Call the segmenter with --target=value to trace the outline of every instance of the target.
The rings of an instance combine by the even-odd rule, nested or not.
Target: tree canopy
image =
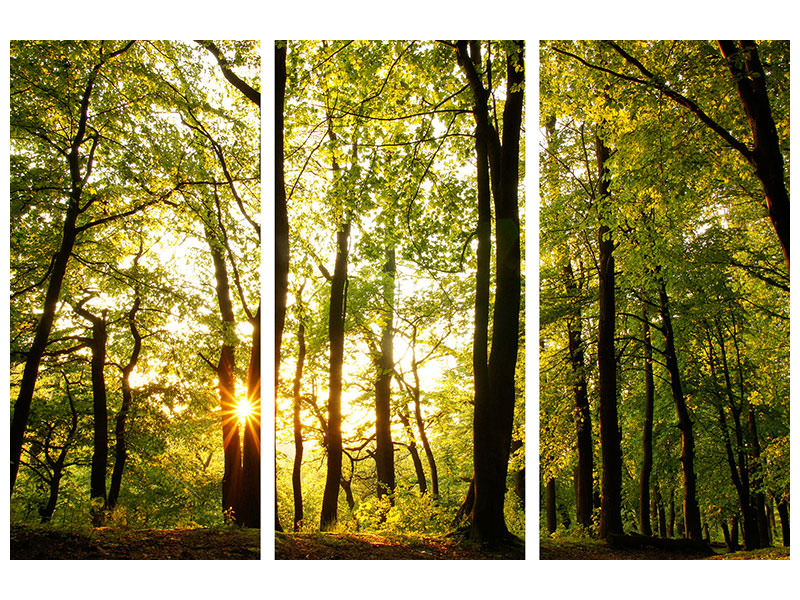
[[[95,524],[111,519],[148,526],[211,525],[229,518],[257,525],[257,517],[243,507],[245,493],[224,505],[220,499],[226,450],[220,425],[227,422],[247,440],[260,418],[260,394],[247,366],[257,338],[260,277],[260,146],[258,106],[241,89],[257,89],[260,72],[259,46],[256,42],[16,41],[11,43],[11,135],[10,312],[12,424],[12,521],[38,520],[74,525],[90,515]],[[229,380],[227,388],[221,377],[225,354],[221,349],[230,348]],[[235,73],[241,85],[231,85],[228,73]]]
[[[789,373],[789,248],[788,225],[789,149],[788,41],[600,42],[542,42],[540,49],[540,192],[540,414],[542,486],[554,488],[547,502],[545,531],[576,523],[600,535],[634,530],[663,537],[724,538],[732,548],[741,523],[745,546],[755,549],[777,540],[776,513],[788,515]],[[608,398],[616,414],[603,413],[603,369],[616,387]],[[601,356],[603,321],[612,324],[605,364]],[[573,478],[593,493],[581,500],[573,491]],[[603,274],[604,256],[610,259],[611,287]],[[605,495],[617,493],[618,503],[606,503]],[[617,472],[617,480],[606,485],[608,474]],[[604,512],[612,520],[604,532]],[[613,304],[602,302],[604,288]],[[617,446],[614,459],[606,450]],[[788,520],[783,530],[788,545]]]

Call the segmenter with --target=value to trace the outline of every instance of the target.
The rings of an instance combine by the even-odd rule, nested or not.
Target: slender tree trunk
[[[128,314],[128,320],[134,344],[129,362],[122,368],[122,404],[115,423],[115,458],[108,497],[108,506],[110,510],[116,506],[120,491],[127,455],[126,423],[132,400],[132,390],[130,384],[130,376],[138,361],[142,343],[142,339],[135,322],[136,314],[139,308],[140,300],[137,296],[131,309]]]
[[[375,389],[376,435],[376,450],[375,455],[377,475],[377,492],[378,498],[388,495],[392,504],[395,485],[394,458],[391,431],[391,382],[394,368],[393,345],[394,290],[395,264],[395,249],[391,247],[386,250],[386,262],[383,268],[383,288],[384,318],[380,347],[380,354],[377,358],[376,364],[378,371]]]
[[[652,446],[654,401],[655,392],[653,375],[652,356],[650,329],[646,307],[643,307],[644,366],[645,376],[645,416],[643,436],[643,456],[640,485],[640,527],[643,535],[651,535],[649,508],[650,504],[649,491],[649,486],[653,463],[653,450]]]
[[[547,529],[549,533],[555,533],[557,526],[556,495],[555,478],[549,478],[546,485],[546,495],[545,500]]]
[[[568,325],[568,344],[573,380],[572,386],[575,405],[575,422],[577,442],[578,460],[575,483],[576,487],[576,512],[577,522],[588,529],[592,524],[593,459],[591,414],[588,395],[585,369],[580,306],[576,297],[574,313]],[[578,290],[570,262],[564,268],[565,284],[568,295],[576,295]]]
[[[303,519],[303,505],[301,472],[304,448],[303,443],[301,415],[301,387],[306,350],[304,324],[300,315],[300,322],[298,328],[298,341],[299,349],[293,387],[293,425],[295,453],[292,475],[292,480],[294,504],[294,515],[293,530],[298,531]]]
[[[621,438],[617,412],[616,356],[614,347],[615,329],[615,278],[614,243],[609,227],[603,223],[604,215],[610,211],[609,174],[606,164],[609,157],[609,151],[599,136],[595,136],[598,174],[598,193],[601,224],[598,230],[599,253],[598,274],[599,313],[598,320],[598,374],[601,451],[603,468],[601,486],[601,510],[599,532],[601,537],[623,533],[621,511],[621,493],[622,471]]]
[[[290,251],[288,214],[284,175],[284,121],[287,43],[283,40],[275,42],[275,162],[275,302],[275,340],[274,365],[275,381],[274,400],[277,407],[280,366],[280,352],[286,312],[286,297],[288,289],[289,255]],[[275,531],[282,531],[278,516],[277,489],[275,486]],[[278,431],[276,422],[274,431]],[[274,483],[277,487],[277,479]]]
[[[750,40],[731,41],[719,40],[719,46],[727,62],[753,135],[753,147],[746,156],[753,167],[765,193],[769,216],[781,244],[787,267],[790,263],[790,218],[789,198],[784,179],[784,167],[780,144],[768,97],[765,73],[760,60],[755,42]]]
[[[660,495],[658,495],[657,500],[658,527],[659,535],[662,539],[668,537],[667,532],[667,524],[666,513],[663,501]],[[657,486],[655,490],[657,494],[659,493],[659,489]]]
[[[683,393],[674,341],[674,337],[667,293],[664,281],[660,280],[659,285],[660,308],[665,344],[664,354],[667,368],[669,372],[672,393],[678,417],[678,424],[682,437],[682,452],[680,460],[682,464],[684,484],[684,516],[687,535],[694,540],[702,540],[701,524],[696,487],[696,477],[694,469],[694,439],[691,420]]]
[[[674,491],[670,490],[669,517],[667,532],[667,536],[670,538],[675,538],[675,527],[676,515],[674,497]]]
[[[741,422],[742,396],[738,404],[735,398],[726,347],[721,325],[717,320],[716,329],[720,351],[722,371],[728,403],[733,421],[736,440],[737,456],[735,473],[732,470],[732,478],[735,486],[739,482],[737,488],[743,519],[743,534],[745,549],[752,550],[759,547],[758,521],[751,500],[751,485],[750,472],[745,451],[745,440],[744,429]],[[724,411],[720,416],[721,423],[726,421]],[[723,428],[727,432],[727,424]],[[729,463],[732,457],[728,456]]]
[[[336,522],[338,513],[338,492],[342,475],[342,461],[341,402],[346,302],[347,266],[349,246],[350,223],[348,219],[337,233],[337,250],[334,271],[331,282],[328,331],[330,344],[328,422],[326,441],[327,455],[327,472],[322,504],[320,527],[322,531],[330,530]]]
[[[410,440],[408,446],[409,452],[413,463],[418,484],[420,490],[420,494],[425,494],[427,491],[427,481],[417,447],[413,431],[405,407],[398,412],[398,416]]]
[[[761,451],[754,410],[750,407],[748,413],[748,426],[752,444],[751,479],[754,487],[757,491],[753,494],[751,499],[753,508],[757,522],[759,547],[766,547],[770,546],[770,538],[768,530],[768,526],[765,503],[765,494],[761,490],[763,479],[763,474],[760,455]]]
[[[414,386],[412,391],[412,395],[414,404],[414,413],[415,421],[429,468],[431,477],[432,494],[434,500],[438,500],[439,496],[439,485],[438,470],[434,455],[427,435],[421,409],[421,399],[420,380],[418,366],[416,359],[414,347],[412,345],[412,368],[414,379]]]

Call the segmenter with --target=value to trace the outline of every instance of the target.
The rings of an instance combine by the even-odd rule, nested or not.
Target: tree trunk
[[[303,448],[302,425],[300,416],[301,408],[301,385],[306,352],[305,329],[301,314],[299,315],[300,321],[298,328],[298,342],[299,348],[296,369],[293,384],[293,426],[295,453],[292,475],[292,481],[294,504],[294,511],[293,530],[298,532],[303,518],[303,505],[301,472],[304,448]]]
[[[102,524],[107,497],[106,488],[106,475],[108,459],[108,428],[107,397],[104,373],[106,354],[107,334],[107,311],[103,310],[102,315],[98,317],[82,307],[87,298],[75,305],[75,312],[92,323],[92,335],[90,343],[91,353],[91,370],[93,406],[93,450],[91,462],[90,483],[90,497],[92,501],[92,519],[96,526]]]
[[[789,509],[787,500],[783,499],[778,504],[778,511],[781,525],[783,545],[788,548],[790,544],[789,513]]]
[[[674,341],[674,337],[667,293],[663,279],[659,283],[660,312],[662,319],[662,328],[665,340],[665,347],[664,354],[667,368],[669,372],[673,398],[678,417],[678,426],[681,432],[682,440],[682,452],[680,460],[682,465],[684,484],[684,516],[687,535],[694,540],[700,540],[702,537],[699,507],[697,502],[696,479],[694,468],[694,439],[691,420],[683,393]]]
[[[477,240],[476,263],[474,326],[472,352],[472,357],[475,413],[473,419],[473,467],[477,469],[477,444],[479,412],[488,402],[489,391],[488,374],[488,343],[490,294],[491,214],[491,194],[489,174],[489,131],[487,95],[475,70],[476,64],[480,69],[480,43],[472,44],[472,58],[468,55],[466,42],[460,42],[457,54],[458,62],[467,74],[473,94],[474,104],[473,112],[476,124],[475,139],[475,146],[477,169],[477,215],[476,236]],[[459,515],[469,499],[469,515],[472,520],[475,506],[475,474],[474,471],[467,496],[459,511]]]
[[[671,538],[675,537],[675,525],[676,515],[674,499],[674,492],[672,489],[670,492],[669,517],[667,532],[667,537]]]
[[[763,473],[760,456],[761,452],[760,444],[754,410],[750,407],[748,413],[748,426],[752,445],[751,478],[754,489],[757,490],[752,496],[753,510],[756,516],[758,532],[759,547],[766,547],[770,546],[769,526],[767,520],[765,502],[765,493],[761,491],[763,480]]]
[[[745,549],[752,550],[759,547],[758,521],[751,500],[751,487],[750,470],[745,452],[745,441],[744,430],[741,422],[742,396],[737,404],[733,388],[729,364],[721,325],[717,320],[716,330],[720,351],[722,371],[728,403],[733,421],[736,440],[736,459],[735,468],[731,466],[731,476],[739,498],[740,506],[743,516],[743,534]],[[719,408],[719,418],[723,433],[723,439],[727,434],[727,423],[724,410]],[[715,377],[713,355],[713,349],[711,363],[712,377]],[[730,465],[733,458],[732,449],[727,459]]]
[[[241,474],[242,470],[241,449],[235,391],[235,347],[236,343],[235,320],[230,293],[228,271],[220,242],[206,223],[205,232],[215,270],[216,294],[221,316],[222,342],[219,359],[216,369],[221,410],[224,457],[224,470],[222,484],[222,509],[226,518],[232,519],[237,523],[241,523],[242,513],[240,504],[241,494]]]
[[[737,550],[739,549],[739,516],[735,515],[731,520],[731,541],[734,549]]]
[[[549,478],[546,485],[546,494],[545,498],[547,530],[551,534],[555,532],[557,527],[556,494],[555,478]]]
[[[122,370],[122,402],[115,424],[115,458],[108,497],[108,507],[113,510],[117,503],[121,487],[121,483],[127,456],[126,423],[132,400],[132,392],[130,384],[130,376],[138,361],[142,343],[142,339],[135,322],[136,314],[139,308],[140,300],[137,296],[131,309],[128,314],[128,321],[134,343],[133,349],[128,363]]]
[[[260,304],[251,322],[253,326],[250,361],[248,365],[247,386],[247,396],[251,409],[251,413],[246,420],[243,433],[242,450],[242,496],[241,501],[242,525],[246,527],[260,528],[260,522],[261,488],[260,484],[261,466],[260,456],[261,440],[261,355]]]
[[[289,255],[290,251],[288,215],[284,173],[284,120],[286,73],[286,60],[287,52],[286,41],[275,41],[275,48],[275,184],[275,324],[274,341],[275,345],[274,358],[274,400],[277,408],[280,367],[280,352],[286,312],[286,297],[288,289]],[[275,531],[282,531],[278,517],[277,496],[276,486],[275,501]]]
[[[646,307],[643,307],[643,322],[645,389],[645,416],[643,436],[643,456],[640,485],[640,527],[643,534],[649,536],[651,533],[649,507],[650,507],[649,486],[653,463],[653,450],[652,446],[654,401],[655,392],[653,374],[650,328]]]
[[[598,216],[601,222],[598,232],[599,253],[598,274],[599,313],[598,320],[598,368],[599,410],[602,460],[601,507],[599,534],[604,538],[613,533],[622,533],[621,500],[622,465],[621,444],[621,434],[618,422],[617,405],[616,361],[614,340],[615,336],[615,264],[613,253],[614,245],[610,229],[604,222],[606,214],[610,212],[609,173],[606,165],[610,151],[596,134],[596,157],[598,173]]]
[[[569,352],[573,378],[572,386],[575,405],[575,421],[578,456],[575,484],[576,504],[576,515],[578,524],[586,528],[592,527],[593,460],[591,413],[588,395],[585,369],[580,306],[576,298],[574,314],[568,324]],[[576,295],[578,290],[570,262],[564,268],[565,284],[568,295]]]
[[[321,511],[320,530],[326,531],[332,528],[337,520],[338,508],[338,493],[342,471],[341,396],[346,304],[347,264],[349,249],[350,223],[348,219],[344,224],[342,230],[337,232],[337,250],[334,271],[331,282],[328,331],[330,345],[328,423],[326,440],[327,456],[327,471]]]
[[[414,413],[415,421],[429,468],[431,477],[432,494],[434,501],[438,500],[439,494],[439,487],[438,470],[432,449],[427,434],[421,410],[421,399],[420,380],[418,368],[418,363],[416,362],[415,347],[412,345],[412,369],[414,377],[414,387],[412,391],[412,395],[414,404]]]
[[[787,267],[790,263],[790,218],[789,198],[784,179],[784,167],[780,144],[768,97],[765,72],[760,61],[755,42],[748,40],[732,41],[720,40],[719,45],[733,78],[753,135],[753,147],[746,156],[753,167],[765,193],[769,216],[781,244]]]
[[[409,451],[415,471],[420,492],[421,495],[427,493],[427,483],[424,471],[417,447],[412,427],[405,408],[398,412],[398,416],[410,440],[408,446]]]
[[[26,360],[17,400],[15,404],[10,431],[10,493],[13,493],[17,474],[39,368],[51,331],[67,266],[78,233],[76,225],[80,210],[82,195],[89,174],[93,165],[93,151],[86,157],[83,171],[81,167],[82,158],[80,152],[86,138],[90,102],[96,79],[102,67],[107,60],[127,50],[130,45],[120,51],[114,52],[102,59],[90,72],[79,106],[77,127],[66,158],[69,170],[70,186],[69,199],[62,231],[61,244],[53,260],[53,267],[49,279],[42,312],[31,347],[26,356]]]
[[[393,446],[391,434],[391,382],[394,368],[393,345],[394,292],[395,264],[395,249],[391,247],[386,249],[386,262],[383,268],[383,281],[382,290],[384,310],[380,350],[376,363],[378,374],[375,386],[376,438],[376,449],[375,454],[377,477],[377,492],[378,498],[388,495],[393,505],[394,499],[395,478]]]

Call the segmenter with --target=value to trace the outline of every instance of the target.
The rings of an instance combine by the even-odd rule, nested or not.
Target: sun
[[[255,407],[250,401],[250,400],[246,398],[238,401],[236,405],[235,413],[240,424],[245,424],[250,419],[254,417]]]

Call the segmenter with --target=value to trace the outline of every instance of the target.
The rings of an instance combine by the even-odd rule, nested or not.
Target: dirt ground
[[[789,559],[789,548],[782,547],[768,548],[748,552],[742,551],[728,554],[724,546],[711,546],[715,552],[715,556],[701,556],[681,552],[650,548],[640,549],[614,548],[602,541],[588,539],[584,540],[564,540],[540,539],[540,560],[735,560],[764,559]]]
[[[11,526],[10,559],[57,559],[72,560],[117,559],[192,560],[196,559],[237,560],[257,560],[260,556],[260,530],[227,528],[221,529],[202,529],[130,530],[99,528],[83,532],[71,532],[47,528]]]
[[[279,534],[275,538],[275,558],[293,560],[323,560],[332,559],[355,560],[429,560],[434,559],[457,560],[518,560],[524,558],[524,547],[516,547],[495,551],[489,551],[460,542],[452,538],[435,537],[423,538],[401,538],[367,534],[316,533],[312,534]]]

